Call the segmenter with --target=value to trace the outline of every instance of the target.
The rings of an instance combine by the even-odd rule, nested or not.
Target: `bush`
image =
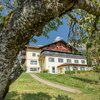
[[[80,70],[76,70],[70,71],[71,70],[67,70],[66,69],[65,74],[71,74],[80,73],[91,72],[91,71]]]
[[[48,69],[44,70],[43,69],[43,73],[48,73]]]
[[[83,70],[78,70],[77,73],[83,73],[88,72]]]
[[[58,95],[58,97],[56,97],[56,100],[74,100],[72,98],[68,97],[69,96]]]
[[[66,74],[74,74],[75,72],[75,70],[71,71],[70,70],[66,70],[65,73]]]

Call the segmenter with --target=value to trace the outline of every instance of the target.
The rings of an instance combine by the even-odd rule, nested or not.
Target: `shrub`
[[[65,73],[66,74],[74,74],[75,72],[75,70],[71,71],[70,70],[66,70]]]
[[[83,73],[88,72],[83,70],[78,70],[77,73]]]
[[[65,74],[69,74],[82,73],[90,72],[92,71],[80,70],[76,70],[70,71],[72,70],[67,70],[66,69]]]
[[[58,97],[56,97],[56,100],[73,100],[73,99],[67,96],[62,95],[58,95]]]
[[[48,69],[45,69],[44,71],[43,69],[43,73],[48,73]]]

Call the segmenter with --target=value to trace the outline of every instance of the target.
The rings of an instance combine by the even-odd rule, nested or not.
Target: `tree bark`
[[[41,35],[43,28],[46,24],[48,22],[58,16],[60,16],[64,14],[72,9],[73,9],[74,5],[75,5],[77,0],[20,0],[19,6],[18,7],[11,15],[9,21],[8,21],[6,26],[2,28],[2,30],[0,33],[0,100],[3,100],[5,96],[5,91],[8,87],[9,89],[9,77],[11,73],[13,67],[16,60],[16,58],[20,50],[22,50],[29,39],[33,37],[31,36]],[[85,7],[81,6],[83,7],[78,7],[80,8],[85,10]],[[79,4],[79,3],[80,2],[76,3]],[[92,12],[91,10],[90,14]],[[80,1],[82,0],[78,0]]]
[[[93,15],[96,16],[100,17],[100,7],[96,6],[91,0],[77,0],[76,7],[76,9],[81,9],[87,12],[88,13]],[[99,3],[100,3],[100,2],[99,1]]]
[[[15,63],[14,67],[13,67],[10,75],[9,76],[7,84],[3,95],[3,97],[4,99],[9,90],[9,86],[19,77],[22,73],[26,71],[26,68],[20,65],[20,63]]]

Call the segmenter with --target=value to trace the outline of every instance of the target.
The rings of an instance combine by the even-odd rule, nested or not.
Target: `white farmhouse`
[[[26,46],[25,50],[22,51],[22,57],[23,55],[22,63],[26,63],[25,64],[27,67],[27,72],[36,72],[40,73],[38,72],[48,71],[48,73],[56,74],[59,73],[65,73],[66,70],[91,70],[91,68],[87,66],[87,62],[85,56],[84,56],[80,54],[79,53],[77,49],[76,49],[72,46],[68,44],[64,41],[63,40],[59,40],[59,41],[54,42],[50,44],[48,44],[44,46],[38,47]]]

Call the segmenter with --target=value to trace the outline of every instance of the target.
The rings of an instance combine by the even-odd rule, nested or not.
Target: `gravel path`
[[[61,85],[51,82],[48,81],[38,77],[38,76],[32,73],[32,74],[29,75],[33,76],[31,77],[38,81],[42,83],[51,87],[52,87],[65,91],[73,93],[81,93],[81,91],[80,91],[77,89],[76,89],[69,87]]]

